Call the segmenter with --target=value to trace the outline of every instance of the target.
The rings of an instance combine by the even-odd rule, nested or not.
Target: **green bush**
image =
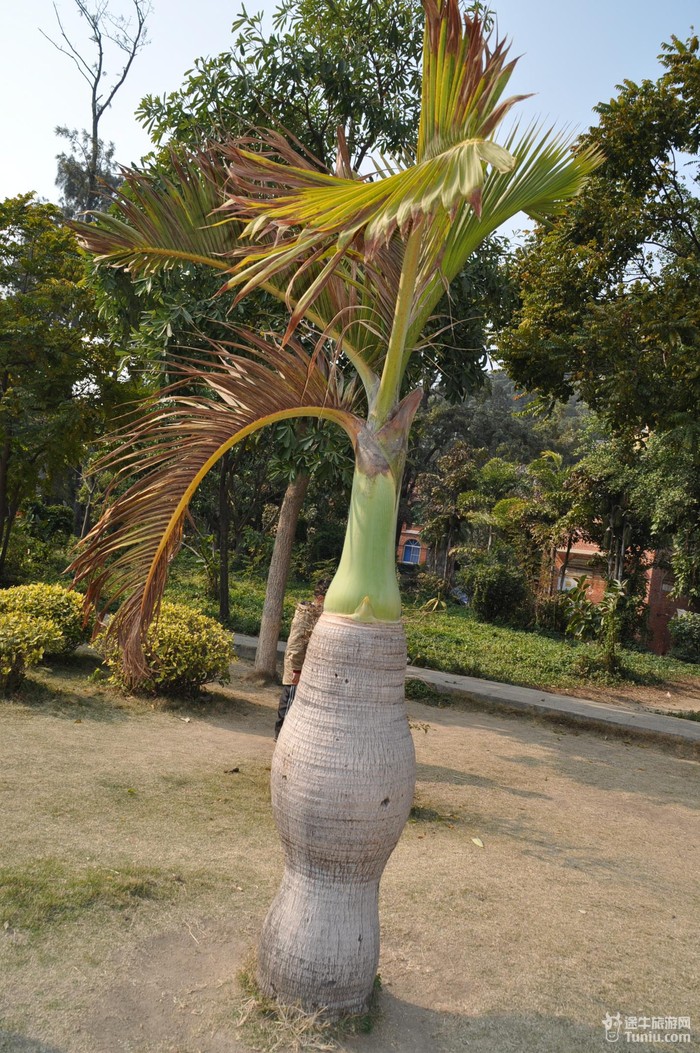
[[[487,622],[523,625],[528,621],[526,607],[529,596],[529,591],[524,571],[519,566],[503,561],[496,556],[486,556],[477,560],[456,575],[457,584],[464,588],[470,598],[470,607],[478,617]]]
[[[567,621],[567,601],[565,593],[559,592],[549,596],[539,596],[536,601],[535,608],[535,621],[537,628],[563,634],[565,633]]]
[[[24,678],[27,668],[40,662],[45,652],[59,647],[62,639],[59,629],[51,619],[33,617],[26,612],[9,610],[0,612],[0,694],[6,695],[17,689]]]
[[[669,622],[669,629],[671,637],[671,655],[676,658],[693,663],[700,663],[700,614],[688,612],[676,616]]]
[[[73,509],[63,504],[47,504],[38,500],[27,504],[24,508],[24,516],[22,522],[27,532],[34,537],[44,541],[49,541],[57,536],[66,541],[73,532],[74,520]]]
[[[616,652],[621,639],[622,621],[621,614],[625,598],[626,582],[611,579],[607,582],[604,594],[597,604],[588,599],[588,591],[589,581],[587,575],[583,575],[578,581],[576,586],[567,593],[568,620],[567,633],[582,641],[594,641],[600,645],[600,660],[608,674],[621,673],[623,668]],[[582,675],[590,675],[584,671]]]
[[[178,697],[190,697],[196,695],[205,683],[211,681],[226,682],[229,678],[229,665],[234,660],[233,637],[216,621],[187,606],[164,601],[159,616],[150,628],[145,654],[151,675],[139,688],[146,693],[153,694],[157,693]],[[115,640],[107,635],[100,638],[99,645],[114,682],[123,687],[127,686],[122,665],[120,650]]]
[[[82,596],[60,585],[33,584],[13,587],[0,592],[0,612],[15,612],[33,618],[49,619],[55,626],[60,636],[54,636],[45,649],[46,655],[59,655],[63,656],[72,654],[80,643],[85,641],[89,635],[89,627],[84,624]]]

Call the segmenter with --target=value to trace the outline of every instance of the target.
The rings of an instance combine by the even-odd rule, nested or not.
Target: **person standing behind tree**
[[[329,583],[326,579],[317,583],[312,601],[297,603],[285,652],[283,676],[283,688],[279,703],[277,720],[275,725],[274,738],[277,740],[287,713],[293,701],[303,666],[309,641],[313,630],[323,610],[325,596]]]

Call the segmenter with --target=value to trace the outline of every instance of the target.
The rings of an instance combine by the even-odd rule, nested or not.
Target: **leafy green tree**
[[[461,440],[456,440],[438,457],[428,470],[418,476],[413,489],[414,517],[421,526],[421,537],[428,546],[427,567],[451,585],[454,573],[456,548],[464,539],[469,528],[471,508],[463,506],[462,497],[465,492],[473,493],[478,487],[479,469],[484,460],[483,451],[474,451]]]
[[[602,439],[598,434],[572,475],[572,486],[582,511],[582,533],[599,545],[604,555],[604,569],[610,579],[627,578],[632,589],[641,589],[640,577],[653,551],[657,559],[668,564],[674,575],[673,595],[688,598],[695,609],[700,601],[700,476],[697,470],[697,455],[692,444],[692,434],[673,432],[651,434],[645,442],[637,442],[621,437]]]
[[[481,18],[462,15],[457,0],[425,0],[422,102],[414,162],[387,161],[373,181],[356,177],[341,139],[335,175],[273,133],[230,144],[180,162],[185,176],[180,182],[134,175],[119,215],[104,215],[82,230],[83,239],[104,262],[149,274],[176,258],[205,259],[241,297],[260,287],[284,300],[291,314],[282,340],[250,331],[238,335],[247,355],[219,345],[207,370],[183,361],[177,367],[187,392],[175,387],[122,432],[117,460],[131,483],[96,526],[74,568],[94,600],[103,592],[125,598],[109,629],[120,641],[132,681],[146,675],[143,636],[158,607],[170,562],[180,546],[187,506],[202,478],[233,445],[264,425],[300,416],[331,420],[347,434],[356,454],[344,551],[311,642],[296,697],[275,750],[272,777],[274,807],[285,836],[287,863],[282,885],[263,927],[258,963],[262,988],[277,998],[344,1014],[365,1007],[377,972],[379,878],[410,811],[416,763],[404,703],[406,652],[395,566],[396,517],[410,424],[424,392],[404,385],[410,358],[421,348],[426,324],[473,252],[503,222],[522,210],[546,217],[577,191],[599,160],[594,152],[571,153],[566,142],[534,131],[513,132],[503,147],[494,140],[495,130],[517,100],[503,96],[512,70],[503,43],[489,43]],[[304,320],[320,335],[310,347],[294,334]]]
[[[541,227],[518,255],[514,276],[520,291],[520,308],[499,338],[499,353],[516,382],[551,397],[567,399],[576,392],[617,431],[697,429],[697,408],[700,403],[700,207],[698,195],[700,57],[696,35],[685,43],[674,37],[661,54],[662,73],[656,81],[624,82],[617,97],[596,107],[600,122],[581,138],[582,148],[595,145],[606,159],[583,192],[549,228]]]
[[[74,234],[63,225],[61,213],[55,206],[36,202],[30,193],[0,202],[0,580],[4,573],[10,535],[23,503],[39,492],[50,497],[52,490],[79,461],[85,443],[94,437],[104,417],[103,398],[108,403],[118,395],[119,385],[111,350],[102,337],[91,295],[82,282],[85,267]]]
[[[410,141],[406,131],[417,128],[420,93],[420,62],[422,43],[422,21],[417,0],[377,0],[369,6],[359,0],[338,0],[322,6],[312,0],[284,0],[277,8],[271,33],[265,32],[262,14],[249,15],[243,10],[233,23],[233,47],[215,57],[197,59],[182,88],[161,97],[147,96],[136,112],[156,144],[202,146],[213,141],[227,142],[233,132],[242,134],[249,128],[272,126],[292,135],[323,163],[330,166],[335,156],[337,127],[344,127],[348,152],[358,170],[371,150],[402,153]]]
[[[693,610],[700,611],[700,474],[694,433],[683,432],[679,435],[676,431],[669,433],[653,434],[636,451],[639,463],[638,471],[630,487],[631,502],[641,520],[648,521],[652,541],[663,557],[667,557],[674,577],[673,596],[687,598]]]

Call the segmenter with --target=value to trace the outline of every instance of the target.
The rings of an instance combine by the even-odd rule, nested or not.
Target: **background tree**
[[[554,398],[567,399],[575,392],[617,431],[697,429],[700,386],[700,201],[697,195],[700,130],[698,88],[700,76],[697,36],[684,43],[674,37],[661,56],[664,72],[656,81],[624,82],[617,97],[596,107],[600,123],[582,137],[581,146],[597,145],[606,159],[585,190],[548,229],[540,228],[516,257],[514,277],[520,290],[520,308],[498,339],[499,353],[516,383]]]
[[[234,42],[231,48],[214,57],[197,59],[182,88],[161,97],[147,96],[136,112],[157,146],[186,144],[195,147],[216,141],[223,142],[249,128],[273,126],[294,137],[328,167],[335,157],[337,127],[344,127],[351,163],[358,170],[372,149],[399,155],[406,150],[417,124],[420,95],[420,60],[422,44],[422,10],[418,0],[379,0],[369,6],[354,0],[337,0],[331,5],[319,5],[312,0],[282,0],[275,13],[272,32],[265,32],[262,14],[249,15],[243,10],[233,23]]]
[[[67,473],[79,461],[86,443],[95,437],[110,405],[121,396],[118,370],[109,346],[103,339],[93,300],[83,283],[84,265],[75,235],[63,225],[61,213],[55,206],[36,202],[30,193],[0,202],[0,581],[4,573],[11,531],[24,502],[40,492],[50,499],[63,485]]]
[[[40,31],[58,50],[72,61],[90,90],[90,128],[80,131],[63,126],[56,129],[56,134],[68,142],[70,151],[59,154],[56,183],[63,195],[62,207],[69,218],[96,208],[107,189],[115,189],[119,181],[119,173],[113,161],[115,145],[106,145],[100,135],[100,126],[102,119],[127,77],[136,56],[146,43],[146,22],[151,10],[150,0],[132,0],[132,18],[114,14],[110,9],[110,0],[97,0],[92,4],[85,0],[73,0],[75,7],[87,26],[92,47],[90,56],[86,56],[68,34],[56,3],[54,9],[59,32],[58,40]],[[116,59],[118,72],[110,76],[105,63],[111,64],[112,56]]]

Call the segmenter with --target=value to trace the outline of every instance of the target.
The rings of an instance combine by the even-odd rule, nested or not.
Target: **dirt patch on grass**
[[[604,1049],[604,1014],[689,1017],[698,1028],[697,873],[698,765],[661,751],[484,712],[433,708],[410,703],[419,765],[415,809],[385,874],[381,897],[383,935],[379,1016],[372,1034],[338,1038],[337,1047],[358,1053],[453,1053],[474,1048],[479,1053],[587,1053]],[[244,1053],[247,1039],[235,1022],[245,995],[235,978],[254,942],[281,872],[281,854],[270,815],[268,781],[277,690],[245,682],[246,663],[240,662],[230,689],[216,689],[206,705],[167,711],[116,698],[106,686],[88,682],[85,666],[40,673],[21,700],[0,706],[0,1052],[17,1053]]]

